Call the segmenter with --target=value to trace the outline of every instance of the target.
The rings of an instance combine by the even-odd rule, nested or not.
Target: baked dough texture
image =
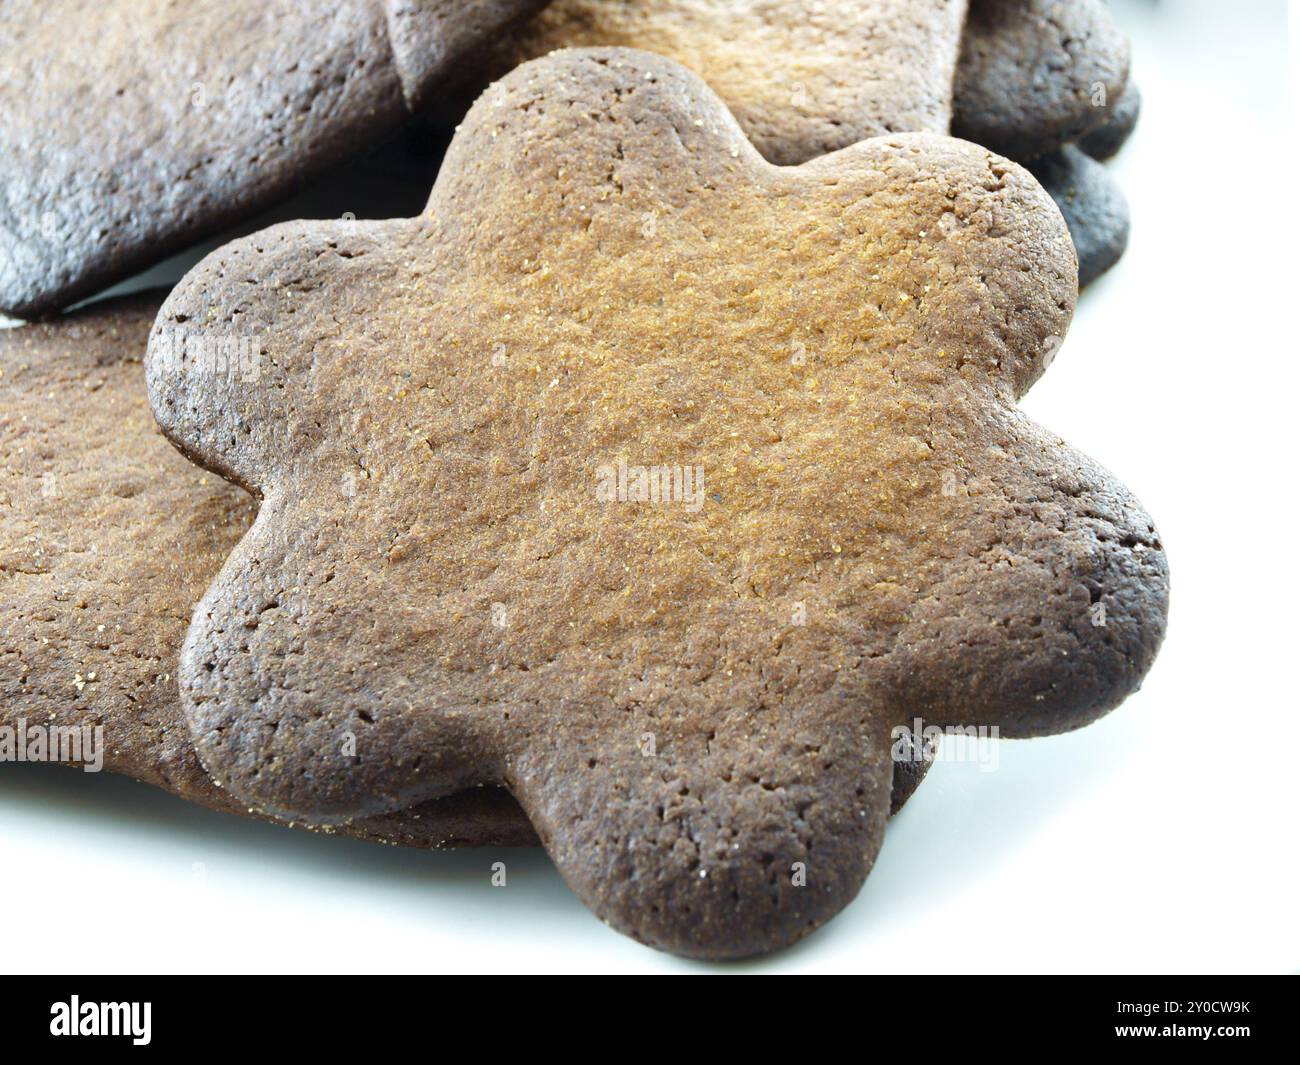
[[[955,85],[952,132],[1021,161],[1049,153],[1107,123],[1124,94],[1130,67],[1130,44],[1103,0],[971,0]]]
[[[48,315],[257,212],[339,160],[394,133],[410,114],[427,106],[465,59],[511,20],[538,10],[543,0],[187,0],[0,0],[0,311],[23,319]]]
[[[282,224],[226,246],[203,261],[170,295],[151,334],[146,365],[151,404],[164,433],[188,456],[261,497],[261,511],[196,608],[180,661],[181,693],[194,744],[209,773],[252,809],[323,825],[392,812],[481,783],[508,786],[571,887],[605,921],[645,943],[695,957],[739,957],[783,947],[827,921],[856,895],[879,850],[889,808],[892,734],[900,723],[997,727],[1007,737],[1051,734],[1089,724],[1138,686],[1162,638],[1168,600],[1166,559],[1150,517],[1111,475],[1018,412],[1014,403],[1058,349],[1077,294],[1074,253],[1060,212],[1025,170],[975,145],[924,132],[873,139],[791,169],[765,162],[718,97],[680,64],[639,51],[560,51],[519,68],[479,99],[454,140],[424,215],[410,220]],[[247,338],[261,355],[256,382],[204,371],[202,352],[225,336]]]
[[[252,522],[257,508],[247,493],[187,463],[159,433],[149,410],[141,365],[150,328],[163,298],[156,291],[90,306],[52,322],[0,330],[0,728],[103,728],[104,771],[125,774],[221,812],[248,814],[248,807],[213,783],[196,758],[180,706],[176,669],[180,646],[196,602]],[[414,846],[525,845],[536,842],[531,827],[508,795],[498,789],[475,789],[418,809],[330,828],[346,835]]]
[[[555,0],[539,14],[495,42],[486,69],[500,76],[522,62],[563,47],[620,46],[642,49],[669,57],[694,70],[724,99],[752,142],[769,161],[793,165],[878,134],[921,130],[947,132],[951,114],[952,88],[967,0],[820,0],[816,2],[763,0]]]
[[[255,517],[255,502],[247,493],[190,465],[160,436],[148,407],[142,365],[147,335],[166,293],[157,291],[92,305],[54,321],[0,331],[0,677],[0,727],[102,727],[106,749],[103,770],[124,774],[220,812],[248,815],[250,810],[212,782],[196,758],[181,708],[176,676],[180,647],[195,603]],[[531,825],[508,793],[499,788],[474,788],[415,807],[326,829],[361,838],[414,847],[531,846],[538,842]],[[896,763],[891,807],[901,809],[930,765],[919,759]]]
[[[555,0],[544,11],[492,42],[485,62],[468,66],[480,88],[488,74],[503,75],[519,63],[565,46],[615,45],[642,48],[673,58],[699,73],[723,98],[750,139],[773,163],[799,163],[873,135],[916,130],[948,131],[950,117],[954,133],[1022,162],[1043,159],[1042,171],[1059,177],[1066,166],[1085,180],[1048,184],[1070,225],[1080,259],[1080,285],[1086,285],[1118,260],[1128,240],[1127,205],[1117,183],[1102,170],[1075,165],[1068,140],[1091,136],[1090,154],[1114,154],[1136,122],[1137,93],[1127,90],[1129,43],[1102,0],[972,0],[967,16],[964,4],[855,0],[736,4],[730,0]]]
[[[1078,256],[1080,287],[1088,285],[1117,263],[1127,247],[1130,230],[1130,216],[1127,200],[1118,183],[1103,165],[1084,152],[1079,145],[1069,144],[1056,152],[1030,161],[1028,167],[1061,209]]]

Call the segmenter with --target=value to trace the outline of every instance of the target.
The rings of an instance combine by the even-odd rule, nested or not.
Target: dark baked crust
[[[382,140],[455,69],[464,55],[510,19],[537,9],[543,0],[345,0],[325,5],[299,0],[268,5],[260,0],[194,0],[181,6],[161,0],[5,0],[0,145],[0,310],[27,319],[49,314],[267,206],[348,153]]]
[[[922,737],[919,745],[911,734],[905,732],[898,737],[895,748],[890,813],[897,814],[916,791],[936,758],[938,749],[938,741]],[[906,749],[900,751],[899,746]]]
[[[0,331],[0,456],[4,464],[0,494],[0,721],[104,726],[109,768],[129,767],[130,774],[221,809],[234,804],[213,788],[193,753],[187,730],[175,711],[177,642],[204,587],[253,518],[253,507],[245,493],[178,460],[155,429],[143,391],[143,344],[161,297],[150,294],[79,313],[52,325],[34,325]]]
[[[1105,161],[1114,156],[1127,141],[1136,128],[1141,110],[1141,93],[1137,84],[1130,80],[1118,101],[1114,103],[1107,121],[1079,139],[1077,146],[1097,161]]]
[[[1060,214],[1026,171],[971,144],[920,133],[872,140],[792,169],[766,164],[707,86],[676,64],[642,52],[562,51],[518,69],[479,100],[454,140],[425,214],[416,220],[278,225],[210,255],[171,295],[151,336],[147,378],[158,423],[185,453],[264,496],[262,511],[197,608],[180,665],[186,714],[203,764],[252,807],[324,824],[395,810],[481,782],[508,785],[568,882],[603,919],[646,943],[694,956],[731,957],[772,950],[815,929],[853,898],[873,862],[889,811],[891,726],[914,719],[998,725],[1017,735],[1055,732],[1093,720],[1137,684],[1163,631],[1167,581],[1160,545],[1139,507],[1115,481],[1014,411],[1065,332],[1076,292],[1074,255]],[[707,466],[709,493],[698,509],[598,501],[598,471],[620,461]],[[255,338],[266,359],[256,385],[191,372],[191,354],[201,339],[231,331]],[[1096,602],[1110,608],[1109,629],[1091,623]]]
[[[141,362],[148,332],[165,294],[154,292],[93,305],[53,322],[0,331],[0,689],[0,723],[103,725],[109,746],[105,770],[131,776],[213,809],[248,816],[249,810],[211,782],[195,756],[180,706],[176,677],[180,645],[194,604],[254,517],[253,502],[245,493],[192,467],[159,435],[147,406]],[[356,837],[415,847],[536,845],[536,834],[515,801],[501,788],[476,788],[408,810],[359,820],[335,830]],[[892,805],[897,810],[916,787],[918,765],[901,767]]]
[[[147,334],[164,296],[154,292],[96,304],[52,322],[0,330],[0,724],[103,726],[106,746],[105,770],[131,776],[213,809],[247,815],[246,806],[213,784],[197,759],[180,709],[176,665],[194,604],[253,519],[255,506],[247,494],[187,463],[158,433],[148,408],[141,365]],[[347,835],[413,846],[528,845],[537,842],[531,827],[509,795],[497,789],[478,789],[412,810],[353,823],[338,829]]]
[[[1104,123],[1110,114],[1110,104],[1121,99],[1128,78],[1130,53],[1128,41],[1102,0],[971,0],[955,82],[952,132],[1020,161],[1053,151]]]
[[[1123,255],[1129,239],[1130,217],[1127,201],[1118,183],[1105,167],[1083,152],[1078,146],[1068,145],[1059,151],[1032,161],[1028,167],[1057,203],[1067,223],[1079,259],[1079,285],[1086,286],[1113,266]]]

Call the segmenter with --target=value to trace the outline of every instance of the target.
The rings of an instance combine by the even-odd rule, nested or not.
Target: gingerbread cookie
[[[1056,202],[1067,224],[1078,257],[1080,287],[1087,285],[1113,266],[1124,253],[1129,239],[1130,219],[1127,201],[1119,185],[1106,168],[1075,145],[1067,145],[1061,150],[1030,162],[1027,166]]]
[[[6,203],[0,215],[0,310],[30,318],[56,311],[264,207],[355,148],[380,141],[429,100],[470,50],[516,17],[534,12],[543,0],[345,0],[325,6],[300,0],[269,5],[258,0],[197,0],[181,5],[155,0],[4,0],[3,78],[0,82],[0,183]]]
[[[256,507],[245,493],[187,463],[158,433],[147,403],[141,365],[147,335],[163,296],[152,293],[89,307],[52,323],[0,330],[0,664],[0,754],[63,761],[131,776],[213,809],[246,815],[248,809],[212,783],[196,758],[180,708],[175,665],[194,604],[253,519]],[[536,841],[530,825],[504,791],[478,789],[415,809],[342,827],[345,834],[411,845],[525,845]],[[253,352],[233,347],[212,353],[236,373],[254,371]]]
[[[755,146],[774,163],[795,164],[878,134],[917,130],[946,132],[950,121],[952,86],[967,0],[820,0],[816,3],[777,3],[770,0],[740,6],[727,0],[557,0],[494,46],[484,68],[499,77],[520,63],[563,47],[624,46],[648,50],[682,62],[702,77],[724,99]]]
[[[1168,571],[1151,519],[1110,475],[1017,412],[1014,403],[1058,346],[1074,306],[1076,261],[1060,214],[1026,171],[971,144],[925,133],[874,139],[792,169],[764,162],[715,94],[684,67],[645,52],[565,50],[519,68],[479,99],[453,142],[424,215],[404,221],[284,224],[224,247],[191,272],[166,302],[150,340],[146,377],[158,422],[182,452],[263,497],[259,515],[196,609],[180,663],[186,717],[205,768],[250,807],[323,825],[393,811],[482,782],[510,788],[569,884],[607,922],[646,943],[692,956],[733,958],[778,948],[820,926],[855,896],[877,853],[889,809],[893,730],[911,721],[993,727],[1012,737],[1059,732],[1092,722],[1138,686],[1164,633]],[[268,356],[256,383],[194,372],[196,358],[220,338],[246,338]]]
[[[15,747],[48,742],[50,726],[75,728],[78,746],[103,728],[104,748],[81,751],[107,771],[123,773],[219,811],[246,814],[248,810],[211,782],[193,754],[177,691],[176,660],[193,605],[250,524],[255,510],[247,494],[190,466],[160,437],[148,408],[140,359],[163,294],[152,293],[92,306],[53,323],[0,332],[0,694],[0,728],[14,729]],[[347,835],[418,847],[533,845],[538,840],[518,805],[500,788],[477,788],[400,813],[362,820],[341,829]],[[899,761],[892,806],[902,807],[929,763],[922,759]],[[240,372],[240,348],[227,348],[225,372]],[[243,350],[243,369],[253,371],[253,352]]]
[[[1106,122],[1113,102],[1121,100],[1127,82],[1130,57],[1128,41],[1101,0],[971,0],[955,82],[952,132],[1021,161],[1051,152]]]

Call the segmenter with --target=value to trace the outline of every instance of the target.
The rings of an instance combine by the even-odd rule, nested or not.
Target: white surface
[[[1117,3],[1113,4],[1135,42],[1135,70],[1146,100],[1139,133],[1112,166],[1130,197],[1135,228],[1127,258],[1084,297],[1065,347],[1025,405],[1031,414],[1116,471],[1157,518],[1173,568],[1174,600],[1168,641],[1143,690],[1100,724],[1068,737],[1002,744],[998,772],[941,762],[897,820],[861,897],[826,929],[788,952],[757,962],[715,968],[658,955],[606,929],[570,894],[540,852],[422,853],[330,839],[211,814],[127,781],[38,766],[0,767],[0,911],[7,915],[0,968],[21,971],[590,971],[1300,971],[1300,883],[1295,714],[1296,375],[1293,169],[1284,154],[1287,17],[1280,3]],[[508,887],[490,887],[490,864],[507,861]]]

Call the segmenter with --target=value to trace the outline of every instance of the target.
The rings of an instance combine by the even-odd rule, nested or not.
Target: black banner
[[[1221,1053],[1282,1047],[1295,1025],[1297,984],[1286,978],[1244,977],[1055,978],[1035,977],[857,978],[852,1024],[837,1035],[819,989],[748,984],[744,1010],[732,1015],[735,997],[712,988],[651,995],[601,982],[611,1001],[601,1001],[595,988],[576,989],[563,1016],[554,982],[543,995],[485,987],[483,980],[370,977],[67,977],[11,978],[0,1050],[42,1053],[67,1047],[94,1052],[112,1047],[132,1053],[197,1049],[207,1052],[287,1050],[299,1055],[318,1049],[335,1056],[353,1050],[397,1049],[452,1033],[464,1040],[482,1023],[484,1044],[496,1048],[505,1028],[505,1048],[513,1037],[534,1047],[559,1024],[585,1027],[593,1014],[601,1019],[597,1031],[626,1023],[644,1046],[686,1031],[698,1036],[726,1013],[727,1040],[747,1036],[738,1020],[784,1017],[790,1028],[787,1052],[799,1056],[804,1033],[818,1046],[852,1033],[871,1046],[884,1039],[927,1049],[987,1053],[1004,1048],[1036,1048],[1045,1053],[1156,1042],[1181,1054],[1200,1045]],[[496,1006],[509,1021],[506,1027],[486,1016]],[[813,1017],[820,1025],[800,1034]],[[563,1040],[551,1049],[563,1055]]]

